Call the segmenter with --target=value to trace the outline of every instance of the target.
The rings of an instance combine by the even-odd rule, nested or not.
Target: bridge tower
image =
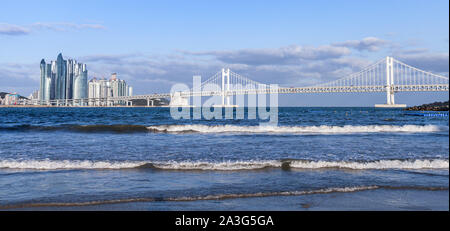
[[[227,68],[228,69],[222,68],[222,105],[231,105],[230,104],[230,95],[229,97],[228,92],[230,89],[230,70],[231,69]],[[225,103],[225,97],[227,102],[226,104]]]
[[[237,105],[232,105],[231,102],[231,97],[230,92],[231,88],[230,79],[230,69],[228,68],[222,68],[221,75],[221,97],[222,97],[221,101],[221,105],[214,105],[214,107],[237,107]]]
[[[387,58],[386,56],[386,83],[387,101],[387,105],[391,105],[395,104],[394,92],[392,88],[394,84],[393,67],[393,58],[388,56]]]
[[[394,93],[395,95],[394,88],[394,60],[393,58],[388,56],[387,58],[386,56],[386,87],[387,103],[385,104],[375,104],[375,107],[396,108],[401,108],[406,107],[406,104],[395,104],[395,100]]]

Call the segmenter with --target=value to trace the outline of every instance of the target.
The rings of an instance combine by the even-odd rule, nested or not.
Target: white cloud
[[[435,73],[446,75],[448,76],[449,68],[449,53],[433,53],[426,50],[421,51],[417,50],[413,51],[409,50],[399,51],[393,54],[395,58],[405,63],[418,68]]]
[[[16,25],[8,24],[4,23],[0,23],[0,35],[7,35],[14,36],[21,35],[25,35],[30,33],[30,31],[28,28]]]
[[[262,65],[273,64],[284,65],[293,64],[297,64],[302,61],[305,60],[326,59],[335,58],[350,54],[350,50],[345,47],[328,46],[310,47],[294,45],[290,46],[270,49],[244,49],[232,51],[216,51],[196,52],[182,51],[185,55],[202,56],[211,56],[218,60],[228,64]]]
[[[100,24],[86,24],[66,23],[46,23],[38,22],[32,24],[31,27],[37,29],[46,29],[58,31],[76,30],[89,29],[106,29],[106,27]]]
[[[34,31],[45,30],[63,31],[88,29],[99,30],[106,29],[106,27],[100,24],[87,24],[65,23],[44,23],[38,22],[30,25],[26,25],[24,26],[4,23],[0,23],[0,35],[5,35],[14,36],[25,35],[29,34]]]
[[[377,51],[388,44],[388,42],[382,39],[374,37],[367,37],[360,40],[349,40],[344,42],[334,43],[333,45],[346,47],[355,49],[359,51]]]

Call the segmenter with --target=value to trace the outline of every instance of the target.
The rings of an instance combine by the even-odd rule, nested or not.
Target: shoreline
[[[346,193],[337,192],[326,194],[316,194],[296,196],[278,196],[241,198],[214,200],[188,201],[150,201],[114,203],[93,205],[73,206],[45,206],[27,207],[4,209],[1,211],[191,211],[195,210],[200,211],[215,211],[219,210],[230,211],[249,211],[254,210],[262,211],[266,210],[275,211],[346,211],[356,210],[359,211],[363,210],[374,211],[390,210],[397,211],[448,211],[449,207],[449,190],[436,191],[414,190],[408,189],[404,190],[382,189],[376,189],[374,190],[361,191]]]

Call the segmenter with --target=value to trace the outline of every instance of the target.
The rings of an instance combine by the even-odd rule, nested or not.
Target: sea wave
[[[341,193],[347,193],[379,189],[398,190],[418,190],[431,191],[448,190],[448,187],[432,187],[410,186],[386,186],[371,185],[367,186],[360,186],[338,187],[334,187],[317,189],[296,191],[262,192],[253,193],[233,194],[222,194],[202,196],[180,197],[162,199],[168,201],[187,201],[210,200],[217,200],[230,199],[241,198],[260,197],[283,196],[296,196],[318,194]]]
[[[290,163],[290,167],[294,168],[313,169],[330,168],[353,169],[359,170],[370,169],[449,169],[449,160],[439,159],[416,159],[414,160],[381,160],[365,162],[349,161],[311,161],[295,160]]]
[[[351,187],[339,187],[325,188],[313,190],[291,191],[269,192],[246,193],[240,194],[222,194],[202,196],[181,197],[169,198],[165,199],[168,201],[187,201],[210,200],[214,200],[231,199],[238,198],[259,197],[282,196],[295,196],[302,195],[319,194],[323,194],[340,192],[344,193],[345,192],[354,192],[367,190],[371,190],[381,188],[378,186],[353,186]]]
[[[268,197],[281,196],[295,196],[319,194],[342,193],[349,193],[379,189],[394,190],[418,190],[433,191],[448,190],[448,187],[432,187],[410,186],[386,186],[370,185],[366,186],[361,186],[332,187],[307,190],[291,191],[273,191],[249,193],[231,193],[217,194],[193,196],[169,197],[164,198],[160,197],[144,197],[128,198],[105,200],[74,202],[54,202],[32,203],[23,203],[0,205],[0,209],[9,209],[33,207],[57,207],[80,206],[88,206],[110,204],[144,202],[153,202],[170,201],[175,202],[190,201],[213,200],[219,200],[243,198]]]
[[[310,134],[329,134],[362,133],[391,133],[395,132],[416,133],[424,133],[444,131],[448,131],[448,127],[433,125],[404,125],[400,126],[392,125],[363,125],[359,126],[355,125],[335,126],[321,125],[323,126],[248,126],[226,125],[218,125],[214,126],[210,125],[160,125],[156,126],[150,126],[146,128],[153,132],[176,133],[184,133],[188,132],[201,133],[287,133]]]
[[[80,161],[76,160],[50,160],[47,159],[43,160],[0,160],[0,168],[19,169],[42,170],[47,170],[70,169],[124,169],[135,168],[141,166],[145,164],[145,162],[120,161],[96,161],[84,160]]]
[[[377,170],[400,169],[449,169],[449,159],[419,159],[409,160],[405,159],[399,160],[353,161],[328,161],[320,160],[316,161],[310,160],[291,159],[285,160],[260,160],[238,161],[211,162],[205,161],[106,161],[74,160],[46,160],[0,160],[0,169],[20,169],[43,170],[74,169],[134,169],[177,170],[200,170],[223,171],[256,170],[275,168],[281,168],[282,170],[297,169],[341,169],[368,170],[373,169]]]
[[[112,132],[119,133],[149,132],[146,126],[142,125],[117,124],[113,125],[71,125],[69,124],[57,126],[39,126],[24,124],[26,125],[8,126],[1,126],[0,131],[66,131],[86,133]]]
[[[28,125],[7,126],[0,126],[0,131],[65,131],[87,133],[100,133],[104,132],[123,133],[149,132],[152,133],[247,133],[280,134],[284,133],[291,134],[340,134],[363,133],[430,133],[450,130],[448,126],[428,125],[356,125],[334,126],[325,125],[317,126],[249,126],[227,125],[208,125],[196,124],[174,125],[158,125],[152,126],[124,124],[106,125],[74,125],[42,126]]]

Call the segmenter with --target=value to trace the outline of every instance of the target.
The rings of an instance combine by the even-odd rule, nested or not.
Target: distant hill
[[[405,110],[414,111],[449,111],[449,101],[444,101],[446,102],[436,102],[428,104],[424,104],[419,106],[415,106],[406,108]]]
[[[10,94],[6,92],[0,92],[0,98],[4,99],[2,98],[4,98],[6,94]],[[20,94],[19,97],[21,99],[28,99],[28,98],[21,96]]]

